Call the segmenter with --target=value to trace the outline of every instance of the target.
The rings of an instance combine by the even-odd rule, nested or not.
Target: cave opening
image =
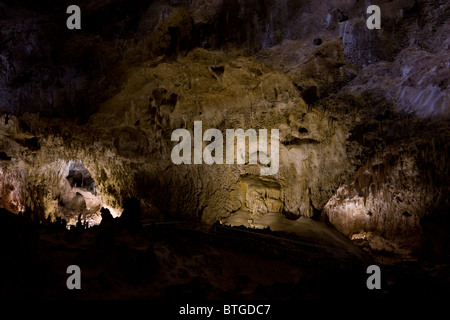
[[[86,228],[100,224],[101,220],[101,215],[100,211],[102,207],[108,208],[114,217],[120,216],[118,212],[103,202],[102,197],[94,180],[91,174],[85,167],[81,160],[73,160],[68,162],[68,175],[65,177],[66,181],[66,187],[59,197],[58,208],[61,215],[67,222],[68,227],[81,223]]]
[[[90,173],[84,166],[81,160],[70,162],[69,167],[69,174],[66,178],[73,189],[74,187],[83,189],[97,196],[96,184]]]

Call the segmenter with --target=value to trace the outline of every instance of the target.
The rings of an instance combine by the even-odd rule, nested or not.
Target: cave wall
[[[203,129],[219,128],[225,133],[225,129],[280,128],[280,169],[277,175],[269,178],[279,185],[276,199],[280,204],[279,212],[285,211],[298,216],[314,216],[314,210],[320,210],[351,166],[345,162],[345,129],[323,112],[308,109],[288,77],[275,71],[265,68],[252,59],[240,57],[226,61],[218,61],[218,55],[199,48],[179,62],[160,64],[145,70],[139,69],[131,73],[124,91],[101,105],[98,113],[91,117],[90,124],[82,127],[73,126],[64,128],[62,132],[55,134],[48,129],[60,125],[56,119],[54,125],[42,119],[33,119],[29,126],[37,128],[35,134],[51,135],[40,143],[42,149],[31,153],[39,157],[28,164],[37,169],[46,163],[54,161],[53,170],[58,170],[57,162],[80,158],[99,186],[99,191],[112,206],[120,207],[122,199],[137,194],[142,200],[153,204],[161,213],[175,216],[184,215],[196,218],[201,207],[201,218],[211,223],[243,207],[241,181],[252,177],[261,183],[255,183],[253,195],[262,194],[271,188],[265,188],[263,177],[259,177],[260,167],[253,165],[174,165],[169,157],[174,144],[170,140],[171,131],[181,127],[189,129],[193,136],[193,119],[203,120]],[[174,110],[170,113],[171,106],[164,104],[156,106],[156,96],[149,100],[161,87],[167,91],[166,97],[174,93],[179,97]],[[211,70],[212,62],[220,62],[225,70],[221,78],[215,78]],[[28,175],[30,185],[36,185],[39,180]],[[267,212],[271,207],[261,206],[258,212]],[[128,101],[129,97],[133,97],[131,108],[122,101]],[[250,202],[256,201],[249,194],[246,200]],[[160,81],[158,75],[164,75],[164,81]],[[57,177],[68,176],[66,171]],[[195,85],[191,84],[191,78],[195,78]],[[252,119],[249,125],[245,119]]]
[[[440,168],[449,167],[443,154],[448,150],[449,61],[448,56],[449,5],[447,1],[372,1],[382,9],[382,30],[368,30],[365,25],[367,1],[336,0],[320,1],[271,0],[267,1],[204,0],[184,1],[145,1],[98,0],[79,2],[83,13],[82,32],[69,32],[65,27],[65,2],[48,1],[48,6],[38,6],[31,1],[1,2],[0,65],[1,120],[0,127],[0,206],[17,213],[27,207],[37,208],[41,216],[53,218],[61,214],[57,204],[67,191],[66,176],[70,160],[81,160],[96,182],[104,203],[120,211],[125,198],[133,196],[140,200],[145,215],[161,217],[185,217],[213,223],[239,210],[245,210],[249,215],[274,211],[293,217],[316,217],[324,212],[334,226],[349,237],[371,239],[369,246],[400,252],[402,247],[418,247],[423,218],[445,210],[449,184],[439,179],[448,173]],[[262,177],[255,165],[174,165],[170,159],[172,131],[179,128],[193,129],[193,121],[203,121],[203,129],[280,128],[280,170],[275,176]],[[419,241],[405,241],[409,236]]]

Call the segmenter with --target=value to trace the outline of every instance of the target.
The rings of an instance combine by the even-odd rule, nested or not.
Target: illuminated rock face
[[[137,192],[149,191],[142,196],[152,199],[160,211],[172,215],[184,215],[197,216],[200,206],[202,219],[211,223],[245,206],[250,212],[257,211],[288,212],[298,216],[311,216],[322,207],[350,166],[345,160],[345,130],[339,123],[333,122],[326,113],[308,109],[290,80],[287,76],[263,66],[254,59],[197,49],[177,63],[166,63],[131,73],[125,90],[103,104],[90,121],[91,125],[106,128],[117,127],[111,131],[120,133],[113,152],[139,164],[141,174],[136,174]],[[267,178],[276,184],[276,196],[263,204],[259,198],[273,190],[260,175],[260,167],[253,165],[173,165],[169,155],[174,145],[169,141],[173,129],[186,128],[191,131],[195,120],[202,120],[204,129],[217,128],[223,132],[227,129],[280,128],[280,169],[277,175]],[[177,95],[177,102],[172,112],[167,97]],[[130,131],[125,138],[121,137],[124,119]],[[211,67],[223,67],[223,73],[218,77]],[[155,96],[158,88],[165,94],[162,98]],[[129,101],[132,96],[131,109],[123,103],[124,99]],[[163,176],[157,174],[161,171],[171,173]],[[133,161],[128,152],[137,156]],[[318,178],[325,172],[328,178]],[[141,136],[149,138],[141,141]]]
[[[107,205],[119,213],[126,198],[137,197],[145,216],[199,219],[207,224],[221,221],[236,212],[252,217],[270,213],[291,218],[319,216],[323,210],[336,228],[351,238],[366,238],[373,249],[403,252],[408,245],[404,239],[422,233],[421,219],[437,208],[448,193],[447,183],[431,187],[424,167],[447,167],[446,160],[423,161],[427,156],[415,156],[433,135],[440,137],[435,154],[446,151],[447,126],[441,124],[448,115],[448,23],[443,23],[448,2],[422,1],[419,8],[403,1],[382,2],[383,28],[380,32],[364,29],[365,3],[350,1],[268,1],[264,2],[226,1],[155,1],[148,7],[137,1],[112,17],[113,23],[94,28],[96,18],[118,11],[115,2],[97,0],[83,10],[87,33],[70,33],[59,52],[47,52],[56,42],[37,43],[42,34],[60,34],[55,23],[38,24],[32,14],[33,8],[24,9],[28,18],[15,21],[24,13],[7,9],[8,23],[1,22],[3,38],[10,39],[1,53],[0,110],[9,112],[0,118],[0,206],[17,213],[28,208],[38,212],[41,218],[63,216],[73,225],[81,212],[95,224],[100,206]],[[276,176],[260,176],[261,165],[174,165],[171,160],[171,132],[181,128],[192,130],[194,121],[201,121],[206,129],[280,129],[280,168]],[[80,190],[70,173],[71,165],[80,160],[95,182]],[[423,129],[430,115],[439,124],[437,132]],[[431,181],[445,175],[446,171],[434,170]],[[403,123],[423,121],[415,127]],[[414,248],[420,241],[416,239],[408,244]],[[54,65],[46,60],[53,53]],[[398,132],[402,132],[402,141],[396,141]],[[412,112],[414,117],[403,115],[403,111]],[[47,71],[40,68],[46,63],[50,64]]]
[[[81,161],[72,161],[85,155],[78,150],[65,147],[63,139],[53,136],[39,138],[39,149],[20,142],[32,139],[33,135],[28,132],[20,132],[19,121],[16,117],[12,117],[5,126],[3,117],[0,127],[0,133],[2,137],[1,147],[7,149],[10,156],[9,160],[0,161],[0,174],[1,178],[0,189],[0,206],[16,213],[30,210],[36,213],[40,219],[54,219],[59,216],[67,220],[68,225],[75,225],[81,213],[82,223],[85,219],[91,225],[99,223],[100,219],[99,211],[102,206],[108,205],[103,200],[87,170],[83,167]],[[38,118],[25,118],[29,124],[39,125],[40,130],[48,124],[40,123]],[[117,216],[120,212],[111,208],[113,215]],[[73,168],[83,168],[77,171]]]
[[[420,224],[421,218],[431,214],[435,195],[437,191],[431,186],[426,184],[417,166],[414,156],[405,151],[397,153],[384,153],[373,158],[364,166],[359,169],[355,178],[348,183],[341,186],[325,207],[324,211],[333,225],[340,231],[352,239],[364,239],[372,250],[385,250],[400,253],[409,253],[420,248],[420,242],[422,230]]]
[[[283,199],[280,185],[275,181],[266,181],[252,177],[244,177],[241,183],[243,195],[243,206],[252,213],[282,212],[284,208],[284,204],[282,200]]]
[[[41,140],[41,151],[29,151],[25,182],[31,185],[44,184],[46,190],[56,190],[44,196],[47,216],[57,208],[58,190],[67,189],[68,160],[80,159],[92,175],[105,202],[118,209],[126,197],[136,195],[147,205],[147,209],[166,215],[196,217],[200,216],[205,222],[212,223],[241,208],[249,209],[249,213],[274,212],[287,212],[293,215],[310,217],[324,205],[351,165],[345,161],[346,155],[345,145],[346,129],[324,112],[309,109],[288,77],[265,67],[253,59],[196,49],[180,62],[162,63],[152,68],[141,69],[131,72],[124,90],[103,104],[87,126],[62,128],[61,136],[50,135]],[[204,129],[217,128],[224,132],[228,129],[271,128],[280,129],[280,171],[267,179],[261,176],[259,165],[174,165],[169,157],[174,144],[170,140],[171,132],[178,128],[192,129],[194,120],[202,120]],[[224,70],[219,79],[210,67],[222,66]],[[36,118],[33,127],[46,127],[52,125]],[[44,183],[43,172],[54,178]],[[65,199],[69,206],[76,206],[73,199]],[[174,105],[170,105],[170,96],[178,97]],[[14,159],[7,170],[14,171]]]

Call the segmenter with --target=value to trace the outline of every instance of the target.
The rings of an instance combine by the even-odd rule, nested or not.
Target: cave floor
[[[158,299],[166,298],[193,299],[287,299],[298,296],[317,297],[333,285],[326,280],[332,277],[334,283],[341,282],[342,286],[350,280],[357,285],[349,271],[357,265],[364,267],[360,260],[350,256],[348,260],[331,257],[321,257],[314,252],[318,248],[307,248],[302,256],[298,249],[295,256],[289,256],[292,252],[292,247],[282,251],[277,240],[256,239],[244,234],[238,236],[225,230],[212,234],[196,230],[165,227],[135,236],[124,229],[116,235],[114,248],[106,249],[96,245],[97,232],[93,229],[76,234],[66,233],[42,233],[39,248],[41,266],[45,266],[45,273],[51,275],[51,281],[45,287],[43,295],[46,299]],[[73,264],[80,266],[82,273],[82,291],[70,291],[65,288],[66,267]],[[321,259],[334,261],[334,277],[326,275],[326,270],[318,270],[317,265]],[[329,265],[326,269],[332,270]]]
[[[346,252],[329,248],[316,244],[306,247],[306,239],[297,235],[276,233],[269,231],[225,227],[217,225],[209,229],[188,223],[176,224],[153,224],[136,233],[120,227],[115,234],[114,244],[106,247],[98,242],[100,229],[96,227],[85,230],[70,231],[51,227],[39,227],[39,240],[36,259],[27,262],[25,277],[22,273],[24,268],[11,268],[11,279],[22,279],[1,291],[2,296],[9,298],[27,298],[56,300],[125,299],[169,299],[173,301],[185,301],[209,299],[280,300],[303,299],[309,300],[328,299],[347,299],[425,297],[444,297],[450,281],[448,277],[449,265],[442,265],[426,270],[420,264],[409,262],[396,265],[383,266],[383,290],[371,291],[366,288],[366,267],[373,263],[373,257],[361,252]],[[81,270],[81,290],[68,290],[66,286],[68,265],[78,265]],[[415,280],[408,285],[410,279]]]
[[[249,214],[246,210],[240,210],[221,221],[225,226],[243,226],[247,228],[258,229],[264,229],[270,227],[270,231],[292,234],[294,234],[304,241],[307,241],[309,244],[326,247],[332,249],[336,252],[342,251],[346,254],[352,253],[357,254],[361,253],[360,249],[354,243],[330,226],[321,221],[316,221],[312,219],[301,217],[296,220],[287,219],[284,215],[276,212],[260,213]]]

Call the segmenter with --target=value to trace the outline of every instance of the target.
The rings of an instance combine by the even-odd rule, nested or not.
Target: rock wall
[[[445,185],[441,185],[436,174],[448,174],[444,166],[448,165],[444,158],[434,159],[439,167],[433,169],[433,161],[428,158],[426,167],[419,163],[424,160],[420,150],[410,150],[411,146],[398,146],[393,150],[387,149],[371,158],[365,165],[358,169],[356,176],[341,186],[325,207],[324,211],[333,225],[340,231],[352,239],[360,241],[364,245],[376,251],[386,251],[404,254],[409,254],[420,249],[423,235],[421,223],[425,217],[432,215],[439,209],[440,198],[447,192]]]
[[[37,157],[30,166],[49,172],[43,165],[49,162],[58,179],[68,175],[68,160],[81,159],[99,186],[99,191],[112,206],[120,206],[123,199],[134,194],[151,203],[162,213],[177,216],[201,217],[210,224],[243,207],[250,211],[265,212],[269,211],[286,212],[298,216],[313,216],[325,203],[351,166],[344,161],[346,157],[345,142],[346,136],[345,129],[326,114],[317,110],[310,111],[287,76],[262,66],[255,59],[220,54],[198,49],[179,61],[157,64],[154,68],[139,69],[131,73],[124,90],[103,104],[86,127],[69,127],[56,136],[44,129],[37,129],[43,136],[51,134],[39,144],[43,147],[29,155]],[[170,141],[171,131],[184,126],[193,133],[194,120],[203,120],[203,131],[209,128],[219,128],[225,135],[226,129],[280,128],[280,171],[266,181],[260,174],[260,168],[255,165],[174,165],[169,155],[175,143]],[[53,126],[37,118],[31,126],[45,128]],[[219,77],[211,69],[219,64],[225,70]],[[38,184],[39,177],[32,178],[27,172],[28,184]],[[268,193],[272,195],[273,200],[257,204]],[[177,96],[177,102],[172,107],[166,97]],[[250,189],[243,200],[242,193],[243,183]],[[61,161],[65,171],[61,173],[58,165]],[[59,186],[57,181],[48,181],[49,185]],[[270,180],[277,186],[273,193]],[[131,98],[131,106],[123,104]],[[164,97],[158,98],[159,92],[164,92]]]
[[[322,1],[135,1],[132,5],[123,1],[83,1],[83,32],[72,33],[59,26],[65,23],[58,10],[66,10],[54,0],[54,9],[44,10],[26,1],[1,3],[0,92],[0,109],[3,113],[0,124],[0,206],[16,213],[31,207],[43,218],[67,215],[59,204],[78,202],[66,178],[71,161],[82,161],[97,185],[102,203],[120,211],[123,201],[130,196],[138,198],[145,214],[160,217],[185,217],[213,223],[239,210],[249,216],[275,212],[290,218],[320,216],[323,210],[333,225],[349,237],[369,239],[365,244],[376,250],[410,252],[420,246],[422,219],[447,211],[448,186],[445,155],[448,151],[449,62],[448,57],[449,5],[447,1],[375,1],[382,9],[382,30],[368,30],[365,26],[367,1],[330,0]],[[171,133],[182,127],[193,133],[194,121],[202,121],[203,129],[279,129],[280,169],[276,175],[265,178],[259,174],[262,165],[174,165],[171,160]]]

